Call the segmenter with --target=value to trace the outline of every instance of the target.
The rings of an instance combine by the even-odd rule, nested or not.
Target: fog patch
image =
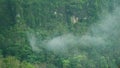
[[[36,36],[35,32],[27,32],[28,41],[29,41],[31,48],[32,46],[33,51],[37,52],[41,51],[40,50],[39,46],[51,51],[55,52],[56,54],[59,53],[57,54],[62,53],[67,53],[71,54],[69,53],[70,49],[77,51],[73,48],[76,47],[85,46],[89,46],[93,47],[91,46],[99,47],[101,50],[103,46],[104,48],[108,47],[110,45],[116,45],[120,44],[119,42],[114,42],[120,40],[119,38],[120,36],[120,18],[119,20],[120,14],[120,8],[115,8],[117,9],[112,12],[114,13],[107,14],[102,16],[101,19],[102,20],[97,21],[99,22],[94,24],[90,27],[89,28],[88,32],[85,32],[87,33],[81,36],[76,36],[70,33],[68,34],[66,34],[49,39],[43,40],[42,41],[44,42],[39,42],[39,38]]]

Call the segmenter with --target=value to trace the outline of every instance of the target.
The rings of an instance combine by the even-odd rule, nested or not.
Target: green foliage
[[[20,68],[36,68],[34,66],[29,63],[25,62],[22,62],[20,66]]]
[[[14,57],[10,56],[6,58],[0,58],[0,68],[34,68],[36,67],[31,64],[27,62],[21,62]]]
[[[52,68],[108,68],[112,67],[113,68],[120,64],[120,56],[119,49],[118,45],[114,46],[114,50],[112,50],[113,46],[111,44],[108,49],[100,50],[93,46],[82,46],[84,45],[78,44],[73,44],[75,45],[70,44],[74,48],[79,51],[77,55],[68,55],[69,53],[66,55],[57,54],[41,46],[47,46],[42,43],[42,42],[55,37],[70,33],[75,35],[76,36],[81,36],[85,34],[91,25],[95,24],[98,19],[99,19],[99,15],[103,14],[103,15],[114,10],[115,4],[112,2],[115,2],[118,6],[120,2],[119,0],[111,1],[113,0],[0,0],[0,68],[36,68],[30,63],[36,63],[36,67],[40,62],[43,67]],[[34,33],[35,35],[38,39],[36,40],[38,45],[35,46],[40,50],[36,53],[30,45],[29,40],[28,42],[27,32]],[[68,52],[74,54],[73,50],[68,48]],[[119,38],[118,40],[114,41],[116,43],[120,42]],[[81,46],[76,47],[74,46],[77,45],[81,45]],[[72,21],[76,19],[76,22]],[[101,53],[104,51],[106,53]],[[10,57],[13,56],[15,57]]]
[[[68,60],[63,60],[63,68],[68,68],[70,64],[70,61]]]
[[[4,68],[19,68],[19,62],[16,58],[12,57],[8,57],[8,58],[3,59],[3,63],[1,67]]]

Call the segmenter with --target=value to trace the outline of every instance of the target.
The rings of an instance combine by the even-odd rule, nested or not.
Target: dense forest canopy
[[[119,32],[120,26],[120,18],[119,20],[120,14],[120,0],[0,0],[0,68],[120,68],[120,30]]]

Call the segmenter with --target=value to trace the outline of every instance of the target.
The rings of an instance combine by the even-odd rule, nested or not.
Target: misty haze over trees
[[[120,0],[0,0],[0,68],[120,68],[120,29]]]

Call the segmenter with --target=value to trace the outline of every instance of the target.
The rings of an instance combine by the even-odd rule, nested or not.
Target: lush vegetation
[[[81,44],[69,44],[73,46],[69,48],[68,47],[68,52],[55,54],[57,52],[47,49],[43,43],[43,41],[52,39],[53,38],[67,34],[71,34],[75,36],[80,36],[84,35],[89,31],[89,27],[96,24],[98,20],[101,20],[100,16],[103,16],[114,11],[116,6],[119,6],[120,2],[119,0],[0,0],[0,68],[119,68],[120,66],[120,52],[119,47],[120,49],[120,44],[119,42],[120,40],[118,36],[115,39],[111,38],[110,42],[114,42],[109,45],[108,48],[100,48],[104,46],[102,46],[96,47],[98,46],[85,46]],[[28,38],[33,36],[32,35],[36,35],[34,36],[37,37],[36,44],[37,49],[33,49],[35,48],[30,44],[32,44],[30,39],[34,39],[32,41],[36,40],[33,38]],[[73,54],[76,53],[73,51],[77,50],[78,51],[77,55]],[[118,34],[120,34],[119,30]],[[118,27],[119,29],[119,24]]]

